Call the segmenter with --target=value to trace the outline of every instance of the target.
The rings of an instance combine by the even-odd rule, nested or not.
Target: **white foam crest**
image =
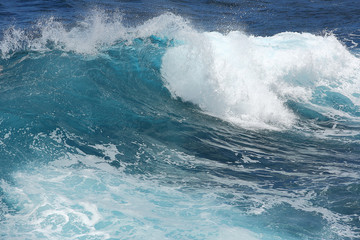
[[[155,17],[138,26],[130,31],[133,39],[136,38],[146,38],[153,35],[160,37],[165,37],[170,39],[183,40],[186,36],[195,32],[191,27],[189,22],[185,19],[181,17],[171,13],[166,13],[156,17]]]
[[[270,37],[261,37],[249,36],[241,32],[235,31],[225,35],[216,32],[194,33],[185,37],[184,44],[168,49],[164,56],[161,72],[168,87],[173,95],[194,103],[198,105],[207,113],[240,124],[245,127],[276,128],[289,128],[296,120],[296,116],[284,105],[288,99],[306,102],[311,100],[314,89],[319,86],[325,86],[340,92],[355,101],[352,93],[360,90],[360,61],[345,48],[333,35],[325,36],[317,36],[307,33],[296,33],[286,32]]]
[[[9,57],[9,54],[15,51],[27,48],[30,40],[23,30],[19,29],[17,29],[13,26],[9,28],[4,32],[2,41],[0,43],[0,50],[3,58],[5,58]]]
[[[36,25],[32,27],[31,31],[26,31],[13,26],[7,29],[3,35],[3,39],[0,43],[0,50],[3,58],[8,58],[15,52],[24,50],[41,51],[51,50],[53,48],[65,51],[71,51],[82,54],[98,54],[103,47],[110,46],[120,41],[124,41],[129,44],[136,38],[146,38],[153,35],[173,38],[184,30],[190,28],[184,19],[171,13],[166,13],[147,21],[136,27],[126,27],[123,23],[122,14],[118,12],[110,15],[100,10],[94,10],[82,21],[78,22],[75,26],[69,29],[62,23],[52,17],[48,19],[38,21]]]
[[[4,35],[4,39],[1,43],[0,47],[3,57],[9,57],[9,54],[21,50],[28,50],[41,51],[56,48],[68,51],[73,51],[79,53],[94,54],[98,52],[99,47],[112,44],[117,40],[121,39],[125,34],[125,29],[122,23],[121,15],[115,15],[110,18],[110,17],[100,11],[94,11],[83,21],[78,23],[77,26],[67,30],[65,26],[60,22],[56,21],[53,17],[46,20],[41,20],[33,28],[37,31],[25,33],[25,31],[19,30],[14,27],[9,28]]]

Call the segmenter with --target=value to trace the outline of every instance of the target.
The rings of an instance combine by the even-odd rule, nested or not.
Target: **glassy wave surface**
[[[256,21],[258,14],[254,9],[281,10],[277,5],[246,6],[245,2],[207,1],[197,3],[175,2],[155,11],[140,9],[147,3],[111,2],[76,13],[75,9],[85,9],[85,2],[59,1],[51,6],[39,0],[37,4],[26,7],[33,14],[24,15],[16,25],[9,20],[1,21],[3,31],[0,40],[0,238],[7,239],[360,239],[360,61],[356,26],[346,35],[348,29],[329,31],[297,31],[298,28],[281,30],[279,26],[271,34],[256,28],[255,33],[239,27],[224,28],[225,20],[212,29],[209,24],[211,12],[217,10],[218,18],[237,9],[247,9]],[[21,15],[24,3],[16,5],[1,4],[3,16]],[[53,16],[37,16],[35,11],[54,10]],[[65,9],[69,12],[62,18],[55,16]],[[114,5],[122,9],[110,11]],[[149,14],[139,18],[144,11]]]

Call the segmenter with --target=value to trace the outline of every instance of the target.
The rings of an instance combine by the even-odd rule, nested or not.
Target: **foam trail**
[[[133,239],[239,239],[239,238],[252,240],[259,239],[257,234],[242,227],[225,225],[221,216],[217,216],[215,209],[222,208],[210,199],[200,199],[180,191],[175,187],[160,186],[155,180],[140,179],[136,177],[124,174],[111,167],[100,159],[93,156],[73,155],[69,158],[60,159],[47,166],[43,166],[27,171],[18,171],[13,174],[13,183],[10,184],[3,180],[0,183],[0,188],[6,196],[6,201],[18,210],[16,214],[6,213],[5,218],[0,227],[2,237],[14,239],[61,239],[65,238],[80,239],[118,239],[126,236]],[[89,166],[84,168],[74,168],[70,166],[76,163],[80,161]],[[227,211],[227,207],[223,207],[223,211]]]
[[[2,223],[0,227],[0,236],[6,239],[61,239],[65,238],[84,239],[117,239],[126,236],[133,239],[251,239],[303,239],[290,236],[276,228],[270,230],[266,227],[271,221],[271,211],[284,211],[284,206],[291,212],[298,211],[318,221],[327,221],[329,228],[319,234],[325,239],[339,239],[326,236],[357,237],[356,230],[347,225],[351,218],[313,203],[317,196],[315,191],[302,189],[290,191],[286,189],[275,189],[247,179],[230,178],[217,175],[220,168],[239,173],[250,172],[256,175],[257,169],[230,166],[225,163],[213,162],[170,149],[166,146],[156,146],[160,149],[152,149],[156,155],[159,172],[147,177],[142,173],[130,175],[125,173],[126,163],[121,162],[121,168],[113,168],[106,159],[111,159],[123,154],[112,144],[98,144],[91,147],[105,153],[104,157],[84,154],[77,148],[78,154],[67,153],[67,155],[47,164],[35,167],[27,166],[26,170],[18,170],[11,174],[11,181],[0,180],[0,188],[2,195],[0,200]],[[140,144],[136,155],[143,158],[142,153],[149,150],[146,145]],[[205,172],[197,172],[196,177],[185,169],[195,169],[205,169]],[[292,173],[306,178],[314,174]],[[275,172],[261,169],[262,174],[266,173],[270,176]],[[49,136],[57,140],[60,136],[54,133]],[[275,219],[282,217],[280,212]]]

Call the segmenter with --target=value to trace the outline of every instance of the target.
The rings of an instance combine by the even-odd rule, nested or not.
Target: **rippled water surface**
[[[0,9],[0,238],[9,239],[360,239],[360,93],[359,24],[360,5],[355,1],[167,1],[84,1],[63,0],[51,1],[1,1]]]

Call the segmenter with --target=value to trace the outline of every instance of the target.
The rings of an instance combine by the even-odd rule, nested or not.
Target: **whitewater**
[[[221,30],[202,28],[183,14],[167,11],[130,23],[123,11],[112,11],[94,8],[69,22],[53,16],[37,18],[28,24],[4,24],[0,47],[0,238],[5,239],[360,239],[360,57],[355,38],[350,40],[331,31],[314,32],[280,31],[270,35],[253,34],[242,28]],[[216,1],[219,7],[237,8],[237,4],[223,5]]]

